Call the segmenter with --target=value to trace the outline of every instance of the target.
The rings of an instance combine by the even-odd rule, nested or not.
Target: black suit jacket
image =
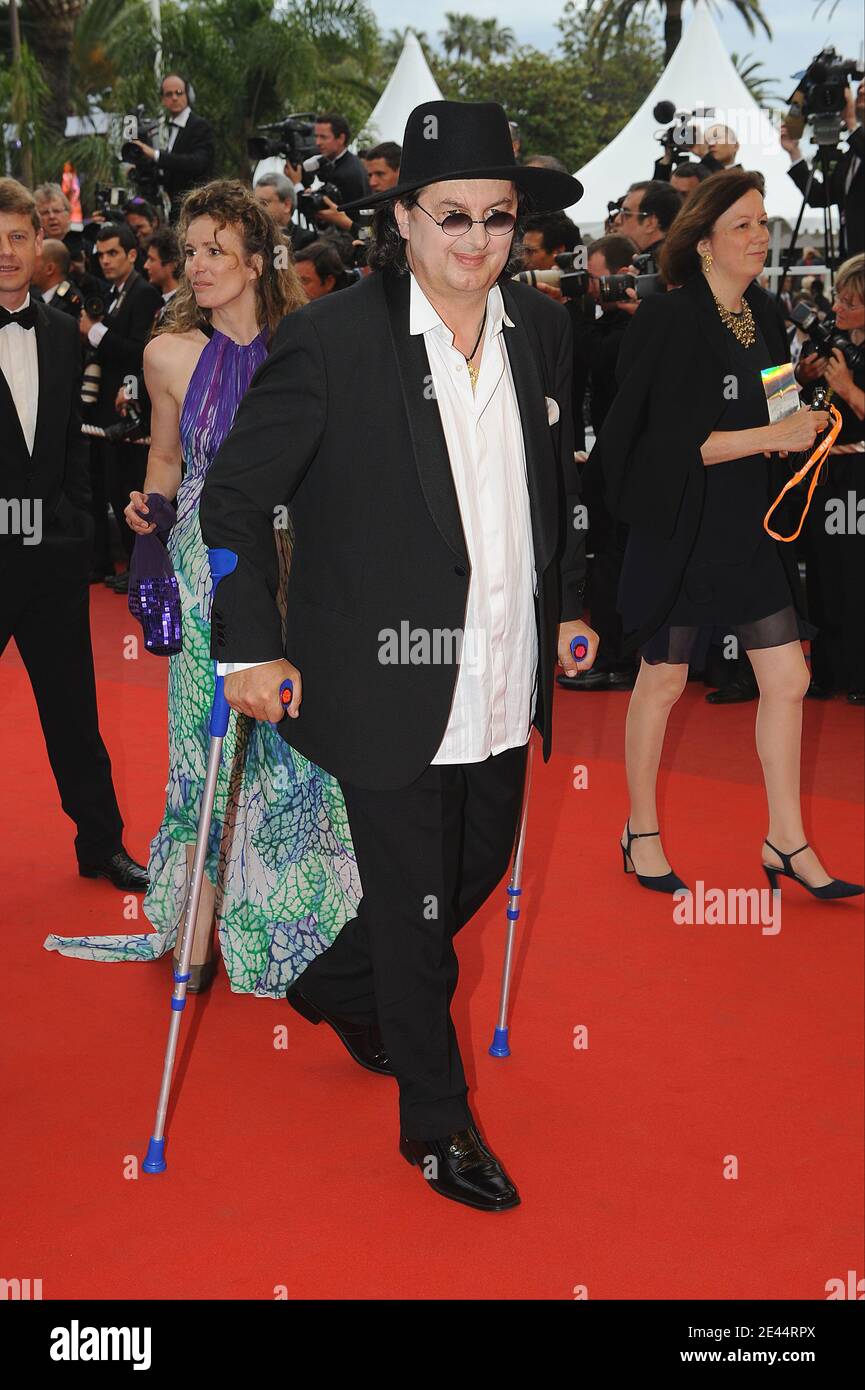
[[[325,182],[332,182],[340,191],[340,197],[337,202],[348,202],[366,195],[370,192],[367,172],[359,157],[348,149],[334,164],[314,172],[304,171],[301,177],[305,187],[309,187],[316,177]]]
[[[281,322],[269,359],[258,371],[229,435],[208,472],[199,512],[205,544],[237,552],[238,568],[218,586],[213,607],[212,656],[224,661],[265,661],[286,655],[303,674],[303,704],[297,720],[284,719],[279,730],[296,749],[339,778],[371,789],[408,785],[430,764],[445,732],[459,666],[451,652],[428,664],[386,664],[379,659],[386,630],[451,633],[463,628],[470,570],[451,467],[422,334],[409,335],[409,277],[389,273],[368,275],[354,287],[316,301]],[[503,284],[505,306],[516,327],[502,328],[523,424],[538,592],[539,674],[536,719],[548,758],[558,623],[581,616],[585,535],[572,524],[579,486],[573,458],[571,330],[564,309],[528,286]],[[288,592],[285,644],[275,597],[277,585],[274,508],[290,503],[295,535]],[[559,404],[559,422],[549,425],[545,395]]]
[[[0,371],[0,428],[4,497],[41,500],[44,536],[63,536],[90,540],[94,528],[90,512],[89,453],[82,435],[79,403],[81,363],[78,326],[74,318],[42,303],[35,303],[39,392],[35,438],[32,457],[28,450],[15,405],[4,374]],[[22,538],[0,535],[0,546],[11,549],[22,545]]]
[[[860,125],[849,134],[847,148],[837,159],[830,171],[826,185],[819,170],[815,172],[808,195],[808,205],[814,207],[838,205],[842,212],[842,234],[841,251],[842,259],[862,253],[865,248],[865,133]],[[808,164],[802,159],[787,171],[803,195],[808,187],[810,172]],[[844,189],[853,157],[859,157],[859,166],[850,183],[849,191]]]
[[[592,456],[593,469],[602,468],[611,515],[634,528],[645,528],[668,540],[663,565],[646,577],[642,592],[642,621],[627,643],[631,648],[642,643],[661,625],[678,590],[681,575],[697,534],[704,495],[706,473],[700,450],[724,411],[730,379],[729,331],[722,323],[704,275],[697,273],[684,287],[644,299],[621,340],[617,368],[618,391],[601,428]],[[789,348],[782,314],[776,300],[753,282],[744,293],[776,365],[789,360]],[[778,546],[797,603],[800,598],[791,545]],[[784,469],[781,462],[771,469],[779,492]]]
[[[162,297],[159,291],[134,270],[129,278],[123,299],[113,315],[107,313],[103,321],[108,329],[96,349],[96,359],[101,367],[99,396],[90,418],[92,423],[104,426],[118,422],[115,404],[117,392],[127,376],[138,376],[141,372],[144,347],[149,340],[155,317],[162,305]]]
[[[183,128],[179,127],[172,151],[160,150],[157,168],[161,181],[171,201],[173,213],[177,211],[184,195],[192,188],[209,180],[212,176],[215,159],[215,139],[213,129],[209,122],[192,112]]]

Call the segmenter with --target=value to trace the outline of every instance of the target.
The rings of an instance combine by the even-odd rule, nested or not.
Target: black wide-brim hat
[[[464,179],[508,179],[532,198],[532,212],[551,212],[569,207],[579,200],[584,190],[580,182],[569,175],[547,168],[519,165],[515,159],[509,124],[504,108],[496,102],[475,103],[440,100],[427,102],[415,107],[408,117],[403,140],[399,183],[387,190],[340,204],[342,211],[372,208],[399,198],[404,194],[437,182]]]

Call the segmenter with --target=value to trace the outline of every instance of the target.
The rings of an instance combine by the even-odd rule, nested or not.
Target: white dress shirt
[[[505,326],[512,328],[498,285],[489,290],[482,360],[474,394],[464,357],[453,345],[453,337],[412,274],[410,289],[410,334],[423,334],[452,470],[471,569],[461,658],[449,720],[433,764],[473,763],[527,742],[535,709],[538,653],[534,603],[536,580],[522,425],[503,335]],[[217,673],[222,676],[263,663],[217,663]],[[435,634],[430,634],[432,652],[436,650]]]
[[[410,334],[423,334],[452,471],[471,570],[461,658],[453,701],[443,741],[432,762],[436,764],[473,763],[525,743],[529,736],[536,694],[537,636],[533,598],[536,582],[522,425],[504,339],[505,327],[512,328],[498,285],[489,290],[481,363],[474,393],[464,356],[453,345],[453,336],[412,274],[410,290]]]
[[[17,324],[8,324],[0,329],[0,367],[8,385],[22,429],[29,454],[32,456],[37,420],[39,383],[37,344],[35,327],[26,329]],[[22,304],[16,307],[18,311],[30,305],[29,291]]]
[[[177,139],[179,128],[185,127],[191,114],[191,107],[187,106],[178,114],[172,116],[168,126],[168,137],[166,147],[166,152],[171,152]],[[158,163],[160,155],[159,149],[154,150],[154,161]]]

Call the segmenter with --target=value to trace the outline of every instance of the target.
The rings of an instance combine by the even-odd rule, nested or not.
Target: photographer
[[[842,428],[829,455],[826,480],[817,485],[805,524],[806,586],[810,617],[819,630],[811,645],[811,697],[824,699],[846,689],[849,704],[865,704],[865,535],[858,530],[865,503],[865,331],[865,257],[861,253],[841,265],[835,283],[834,326],[823,328],[837,343],[820,341],[800,359],[796,374],[809,396],[818,384],[828,387],[843,419]]]
[[[674,164],[674,154],[667,148],[655,164],[653,174],[655,180],[670,182],[684,170],[695,167],[700,168],[702,179],[725,169],[741,167],[734,162],[740,148],[735,132],[722,123],[717,123],[706,128],[703,138],[685,147],[698,156],[695,162],[686,161]]]
[[[860,82],[855,95],[847,88],[843,120],[849,132],[846,149],[837,159],[825,183],[819,171],[812,175],[802,155],[799,140],[792,135],[786,121],[780,126],[780,143],[791,159],[790,176],[804,195],[807,191],[808,205],[812,207],[838,206],[841,226],[839,251],[842,258],[858,255],[865,250],[865,173],[862,168],[865,157],[865,140],[862,123],[865,110],[865,82]]]
[[[152,165],[170,201],[170,221],[176,222],[184,195],[192,188],[207,181],[212,175],[215,157],[214,135],[211,125],[192,111],[190,104],[192,93],[186,78],[175,74],[165,76],[161,85],[162,103],[169,117],[166,148],[157,149],[140,140],[128,142],[138,148],[145,165]]]
[[[667,183],[659,180],[637,182],[631,185],[621,202],[618,213],[613,220],[613,232],[630,238],[641,255],[649,255],[652,264],[641,267],[649,273],[657,272],[657,255],[671,225],[682,207],[682,196]]]
[[[558,270],[557,256],[574,252],[583,243],[579,229],[563,211],[529,216],[525,220],[521,241],[524,271],[538,271]],[[575,449],[581,454],[586,448],[584,405],[588,381],[588,370],[582,357],[575,351],[573,357],[573,378],[572,401]],[[566,298],[555,284],[537,283],[534,288],[563,304],[570,318],[575,342],[590,329],[593,318],[593,305],[587,305],[584,299]],[[592,309],[592,317],[588,316],[587,309]]]
[[[131,228],[135,234],[143,254],[148,241],[159,228],[160,220],[159,215],[155,208],[144,199],[135,195],[126,204],[123,210],[124,219]]]
[[[682,195],[683,203],[710,174],[704,164],[699,161],[687,161],[678,165],[672,172],[669,179],[670,186]]]
[[[338,195],[330,201],[334,205],[359,199],[369,193],[370,187],[366,171],[360,159],[349,149],[350,127],[345,118],[337,113],[327,113],[316,117],[315,138],[318,153],[305,160],[300,168],[287,164],[285,169],[308,190],[317,177],[324,184],[334,185]]]
[[[295,262],[298,275],[309,300],[314,300],[356,284],[358,279],[346,267],[334,246],[324,241],[314,241],[297,252]]]
[[[627,525],[612,518],[605,502],[602,472],[591,454],[582,472],[582,494],[589,513],[588,547],[592,555],[588,586],[592,626],[600,636],[599,657],[591,671],[556,678],[563,688],[582,691],[631,689],[634,678],[634,659],[622,652],[622,626],[616,603],[628,531]],[[609,300],[609,292],[617,293],[620,289],[606,279],[629,269],[636,247],[627,237],[607,234],[587,247],[587,268],[589,275],[589,299],[602,310],[588,330],[574,337],[575,363],[579,359],[588,378],[589,412],[593,429],[597,437],[617,392],[616,371],[621,343],[638,303],[633,290],[623,293],[624,298]]]
[[[85,370],[98,368],[98,393],[88,422],[107,428],[122,423],[115,406],[118,394],[128,379],[141,375],[143,351],[162,302],[160,292],[136,270],[140,250],[132,229],[124,223],[104,223],[97,232],[96,247],[102,273],[113,289],[104,316],[92,318],[86,304],[79,321],[80,332],[89,350]],[[93,463],[115,515],[128,563],[134,538],[122,515],[131,490],[141,490],[146,469],[147,448],[139,444],[96,439],[93,443]],[[96,566],[106,572],[106,583],[125,593],[129,569],[114,578],[110,562],[106,518],[96,514]],[[98,484],[93,493],[98,497]]]
[[[41,292],[43,302],[69,315],[77,320],[82,310],[82,298],[70,277],[70,254],[64,242],[54,239],[45,239],[41,246],[41,252],[37,258],[31,283]]]
[[[181,269],[183,260],[174,231],[169,228],[161,228],[148,239],[143,249],[145,254],[144,269],[149,283],[158,290],[162,298],[162,306],[158,312],[157,318],[179,288]]]

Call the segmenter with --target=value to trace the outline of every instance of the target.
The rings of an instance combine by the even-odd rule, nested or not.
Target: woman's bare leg
[[[657,778],[669,713],[686,687],[688,675],[688,664],[649,664],[642,660],[630,700],[626,723],[626,765],[630,802],[629,827],[634,834],[658,830],[656,795]],[[633,841],[631,853],[635,869],[641,873],[654,876],[670,872],[671,868],[664,854],[660,836]]]
[[[800,642],[795,642],[748,652],[760,692],[756,724],[756,745],[762,766],[768,806],[768,840],[786,853],[799,849],[807,840],[802,819],[800,785],[802,702],[809,683],[809,673]],[[810,848],[795,857],[791,867],[812,886],[819,887],[831,881],[815,852]],[[764,862],[773,867],[782,867],[778,856],[763,845]]]

